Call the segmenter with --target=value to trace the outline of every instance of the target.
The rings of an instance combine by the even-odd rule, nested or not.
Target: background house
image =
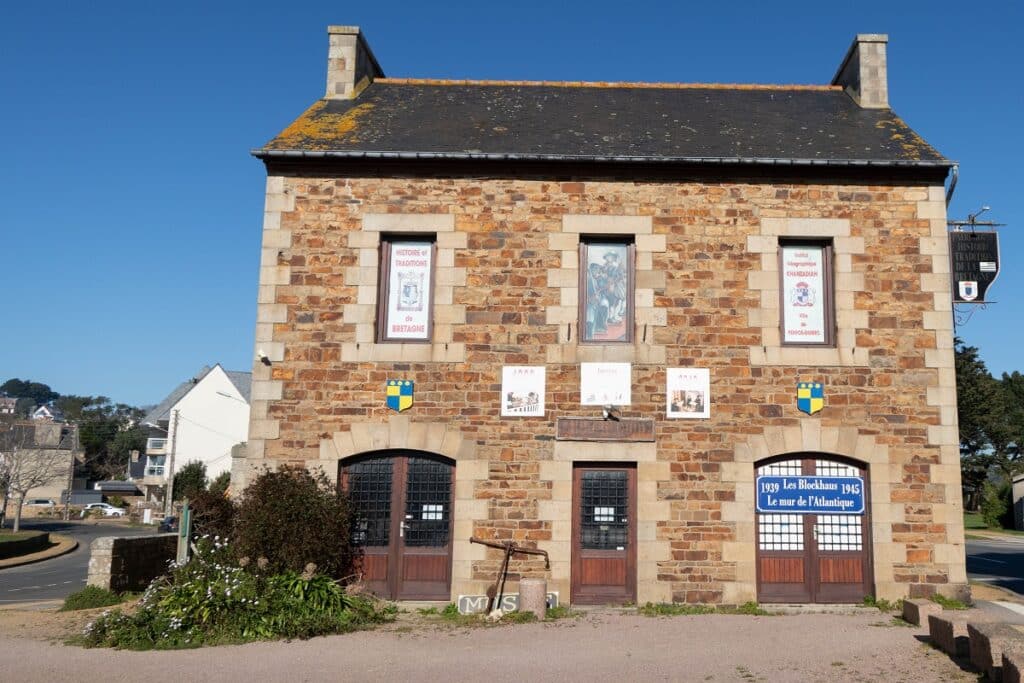
[[[8,430],[0,432],[0,459],[7,457],[15,450],[30,453],[34,460],[46,464],[46,471],[39,472],[40,484],[28,490],[24,498],[50,498],[57,504],[61,503],[63,493],[67,488],[74,458],[75,441],[73,427],[59,423],[33,422],[12,424]],[[14,504],[13,495],[10,503]]]
[[[251,373],[227,371],[219,365],[204,367],[194,376],[181,384],[143,418],[142,424],[150,430],[145,453],[130,465],[130,477],[142,490],[148,500],[162,500],[171,466],[171,453],[175,454],[173,467],[176,472],[189,462],[198,461],[205,465],[208,478],[212,479],[231,468],[231,448],[237,444],[246,441],[248,427]]]

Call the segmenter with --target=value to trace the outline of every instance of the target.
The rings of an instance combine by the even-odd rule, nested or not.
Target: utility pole
[[[168,435],[171,440],[171,452],[170,450],[167,472],[167,481],[165,499],[165,506],[164,513],[165,517],[171,515],[173,511],[173,483],[175,454],[177,443],[177,433],[179,412],[176,408],[172,413],[172,418]]]
[[[67,487],[65,496],[63,516],[64,521],[70,520],[70,502],[73,486],[76,458],[79,446],[78,431],[78,425],[74,423],[71,427],[72,431],[72,445],[71,452],[72,454],[68,477]]]

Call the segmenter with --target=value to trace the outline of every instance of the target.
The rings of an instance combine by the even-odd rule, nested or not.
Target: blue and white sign
[[[761,476],[756,479],[757,501],[757,512],[764,513],[829,514],[864,514],[864,482],[862,477],[811,476]]]

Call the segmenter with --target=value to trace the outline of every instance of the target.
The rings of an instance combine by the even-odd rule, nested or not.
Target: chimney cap
[[[361,32],[359,26],[341,25],[328,25],[327,30],[328,34],[334,34],[357,35]]]

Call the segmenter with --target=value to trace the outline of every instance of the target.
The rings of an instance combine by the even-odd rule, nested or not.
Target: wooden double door
[[[814,454],[802,454],[758,465],[756,476],[826,476],[861,477],[864,482],[864,514],[756,514],[758,601],[766,603],[860,603],[865,596],[874,594],[872,565],[869,484],[867,470],[859,465]]]
[[[611,465],[599,464],[579,464],[573,468],[573,503],[571,573],[571,602],[575,604],[605,604],[634,602],[636,598],[636,464]]]
[[[382,597],[398,600],[449,600],[451,588],[452,498],[455,467],[446,459],[415,451],[389,451],[342,462],[340,482],[357,509],[353,537],[363,548],[362,569],[363,578],[370,590]]]

